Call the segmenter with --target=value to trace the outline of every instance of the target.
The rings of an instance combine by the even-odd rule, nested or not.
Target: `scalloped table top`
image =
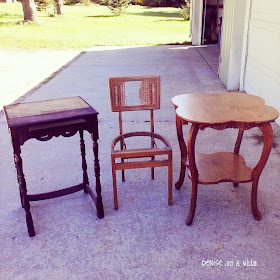
[[[243,123],[254,123],[259,124],[274,121],[278,118],[279,114],[277,110],[272,107],[266,105],[262,98],[244,93],[236,92],[227,92],[225,93],[205,94],[200,93],[196,94],[185,94],[176,96],[172,98],[172,102],[176,109],[176,114],[184,120],[192,123],[205,124],[221,124],[230,122]]]

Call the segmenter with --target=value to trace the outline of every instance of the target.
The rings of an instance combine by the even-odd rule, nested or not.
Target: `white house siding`
[[[254,94],[263,97],[266,101],[266,103],[272,105],[280,112],[280,0],[252,0],[249,23],[248,37],[247,56],[244,77],[244,90],[248,93]]]

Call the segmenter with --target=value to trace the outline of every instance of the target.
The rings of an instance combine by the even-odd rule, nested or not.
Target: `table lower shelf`
[[[244,158],[240,155],[229,152],[219,152],[212,154],[196,154],[196,164],[198,171],[198,183],[203,184],[214,184],[224,182],[243,183],[252,181],[252,173],[253,169],[246,166]],[[190,171],[189,176],[191,179]]]

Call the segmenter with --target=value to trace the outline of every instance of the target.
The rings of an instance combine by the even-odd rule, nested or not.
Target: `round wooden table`
[[[179,95],[172,98],[172,102],[176,109],[176,124],[178,140],[181,153],[181,167],[179,179],[175,185],[176,189],[180,189],[183,183],[185,177],[186,167],[190,170],[189,176],[192,182],[192,189],[190,209],[186,221],[187,225],[191,225],[194,217],[196,205],[198,184],[216,184],[222,182],[233,182],[235,187],[239,183],[252,182],[251,203],[252,211],[255,219],[260,220],[262,216],[257,206],[257,191],[259,178],[269,156],[273,141],[273,133],[270,122],[273,122],[279,115],[277,110],[266,105],[263,99],[259,97],[239,92],[226,92],[228,93],[206,94],[189,94]],[[210,154],[205,154],[195,155],[195,147],[196,137],[199,130],[203,130],[208,127],[218,130],[233,128],[239,129],[237,138],[233,152],[221,152]],[[239,153],[244,130],[250,129],[254,127],[259,127],[263,135],[263,148],[260,159],[253,169],[246,166],[244,158]],[[183,125],[191,122],[191,127],[189,131],[187,145],[183,137]]]

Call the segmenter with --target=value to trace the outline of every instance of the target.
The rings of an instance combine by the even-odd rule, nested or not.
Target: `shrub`
[[[88,6],[92,5],[91,4],[91,0],[83,0],[81,1],[83,5]]]
[[[36,9],[39,11],[43,11],[49,15],[49,16],[53,16],[56,15],[56,4],[54,0],[35,0]]]
[[[189,20],[190,18],[190,0],[185,0],[185,4],[181,6],[181,14],[184,20]]]
[[[143,6],[143,4],[144,0],[133,0],[131,1],[133,5],[139,5]]]
[[[73,5],[77,4],[81,2],[80,0],[64,0],[64,5]]]
[[[183,3],[184,5],[184,0],[143,0],[143,5],[151,7],[180,7]]]
[[[106,5],[111,11],[115,16],[117,16],[121,15],[126,8],[131,4],[131,0],[106,0],[102,2]]]

